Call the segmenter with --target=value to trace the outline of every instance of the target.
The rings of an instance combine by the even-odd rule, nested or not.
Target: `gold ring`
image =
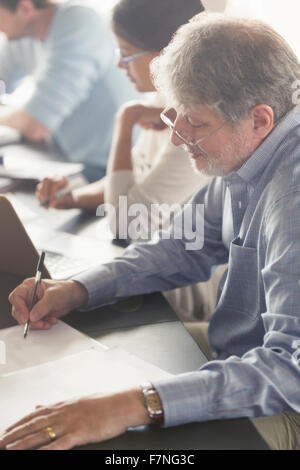
[[[51,426],[49,426],[45,429],[48,434],[49,437],[51,441],[55,440],[56,438],[56,434]]]

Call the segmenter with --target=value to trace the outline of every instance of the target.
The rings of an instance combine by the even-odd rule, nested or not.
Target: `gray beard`
[[[245,136],[240,131],[236,131],[232,138],[221,152],[217,155],[209,155],[201,149],[201,155],[207,162],[206,166],[200,169],[197,166],[197,160],[191,159],[191,165],[195,172],[204,174],[208,176],[221,177],[225,177],[234,171],[237,171],[253,153],[253,147]],[[188,146],[184,145],[185,150],[189,151]]]

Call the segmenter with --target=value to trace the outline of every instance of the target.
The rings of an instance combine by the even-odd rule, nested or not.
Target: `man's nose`
[[[176,146],[179,146],[184,144],[183,140],[180,138],[174,130],[173,128],[171,136],[171,143]]]

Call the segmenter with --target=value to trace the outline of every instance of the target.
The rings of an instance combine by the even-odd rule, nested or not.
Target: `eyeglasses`
[[[176,130],[175,127],[175,122],[177,118],[177,114],[174,108],[166,108],[160,115],[161,120],[188,146],[193,148],[199,146],[199,144],[208,138],[213,135],[222,128],[223,128],[227,121],[226,121],[220,126],[219,127],[197,141],[196,142],[192,142],[184,137],[181,132]],[[188,118],[185,118],[189,125],[191,125],[187,119]],[[198,127],[196,126],[192,126],[193,128]],[[200,150],[202,150],[201,147]]]
[[[115,51],[116,56],[118,61],[120,62],[123,67],[128,68],[128,64],[133,61],[134,61],[144,56],[150,52],[148,51],[143,51],[133,55],[124,56],[120,48],[116,48]]]

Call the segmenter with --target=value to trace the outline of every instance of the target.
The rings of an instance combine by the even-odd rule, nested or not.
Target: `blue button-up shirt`
[[[198,370],[153,383],[162,398],[166,426],[182,424],[187,422],[236,417],[255,417],[272,415],[286,411],[300,412],[300,366],[295,345],[299,345],[300,329],[300,109],[295,107],[277,126],[241,168],[227,177],[214,179],[207,188],[200,191],[192,200],[192,205],[205,204],[203,248],[196,250],[187,250],[187,238],[156,239],[148,243],[128,247],[123,257],[75,277],[88,288],[90,307],[111,302],[116,298],[149,292],[166,290],[208,279],[215,265],[228,263],[228,274],[221,284],[218,302],[209,327],[209,341],[216,360],[207,363]],[[179,215],[169,231],[174,235],[178,226]]]

